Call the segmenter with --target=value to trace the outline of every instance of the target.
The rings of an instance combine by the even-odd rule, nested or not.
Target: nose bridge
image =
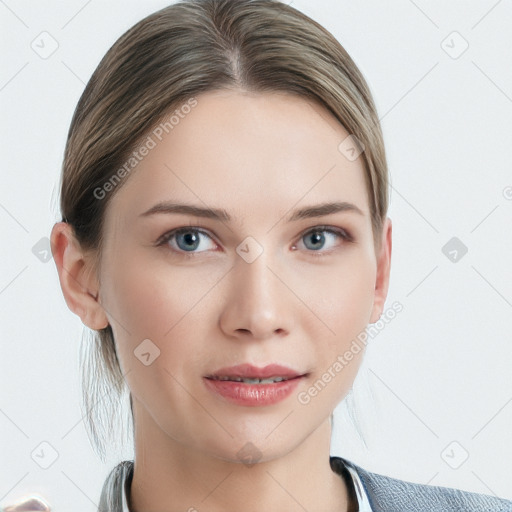
[[[237,247],[237,257],[234,264],[232,285],[230,289],[231,296],[226,305],[227,309],[223,312],[225,323],[223,327],[231,331],[251,331],[254,336],[264,338],[272,335],[276,330],[286,328],[284,311],[286,303],[283,293],[283,285],[275,274],[278,267],[275,253],[249,237]]]
[[[263,301],[265,302],[272,301],[272,296],[277,292],[276,287],[276,278],[270,269],[276,266],[271,250],[252,240],[246,240],[240,244],[237,250],[238,258],[235,263],[235,277],[237,284],[236,288],[241,300],[246,296],[256,302]]]

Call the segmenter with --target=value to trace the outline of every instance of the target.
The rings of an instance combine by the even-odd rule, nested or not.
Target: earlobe
[[[379,255],[377,261],[377,269],[373,307],[370,320],[370,323],[374,323],[378,321],[383,312],[386,299],[388,294],[390,273],[392,245],[392,222],[390,218],[387,218],[383,225],[382,238],[382,242]]]
[[[58,272],[61,288],[68,308],[80,317],[83,323],[90,328],[96,330],[102,329],[108,326],[108,320],[102,306],[97,299],[99,284],[95,276],[90,259],[86,257],[75,237],[72,226],[65,222],[59,222],[53,226],[50,239],[52,253]]]

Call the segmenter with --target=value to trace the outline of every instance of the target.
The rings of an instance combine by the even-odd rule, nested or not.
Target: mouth
[[[227,381],[240,382],[250,384],[269,384],[297,379],[309,374],[302,373],[285,366],[276,364],[271,364],[264,367],[258,367],[248,364],[243,364],[234,366],[222,368],[204,377],[210,380]]]
[[[205,377],[211,380],[228,381],[237,382],[241,382],[249,384],[268,384],[285,381],[292,380],[300,378],[306,375],[301,375],[291,378],[281,377],[283,376],[277,376],[264,379],[254,378],[248,378],[223,376],[219,377],[215,376],[209,377]]]
[[[212,374],[203,377],[207,389],[216,397],[221,400],[238,406],[251,407],[261,407],[272,406],[290,397],[300,384],[301,379],[305,378],[310,373],[301,373],[281,365],[269,365],[263,368],[257,368],[250,365],[240,365],[235,367],[223,368]]]

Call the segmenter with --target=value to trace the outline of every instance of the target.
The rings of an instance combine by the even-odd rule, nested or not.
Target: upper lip
[[[213,373],[206,376],[206,378],[219,377],[257,378],[262,379],[273,377],[281,377],[289,379],[305,375],[285,366],[277,364],[271,364],[261,368],[248,364],[242,364],[240,365],[220,368]]]

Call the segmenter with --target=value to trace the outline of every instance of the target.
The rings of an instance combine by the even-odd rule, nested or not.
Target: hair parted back
[[[122,183],[100,200],[93,192],[112,177],[151,129],[182,103],[205,92],[222,89],[239,89],[256,92],[284,92],[315,101],[333,114],[348,132],[364,144],[363,161],[376,252],[380,250],[382,229],[388,209],[388,174],[383,138],[377,112],[368,86],[362,74],[341,44],[323,27],[299,11],[277,0],[182,0],[144,18],[121,36],[104,56],[88,82],[75,110],[68,134],[62,171],[60,204],[63,221],[70,223],[81,247],[92,254],[98,270],[101,260],[103,226],[108,204]],[[104,459],[106,449],[118,436],[113,426],[113,415],[119,408],[119,400],[127,389],[117,356],[111,325],[93,333],[93,342],[83,345],[80,353],[88,433],[100,457]],[[106,417],[101,413],[109,399],[112,406]]]

